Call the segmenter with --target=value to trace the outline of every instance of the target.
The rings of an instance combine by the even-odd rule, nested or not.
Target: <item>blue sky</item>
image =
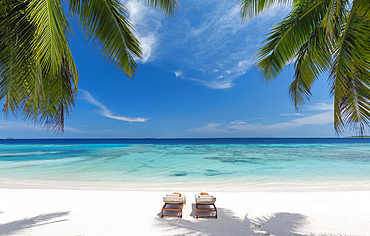
[[[130,11],[130,20],[137,28],[136,34],[142,44],[144,55],[134,78],[130,79],[121,72],[105,62],[84,39],[77,25],[74,25],[75,37],[70,40],[70,45],[80,76],[78,99],[76,106],[67,121],[64,134],[58,134],[35,125],[23,122],[22,118],[6,120],[0,117],[0,137],[31,138],[123,137],[128,138],[159,137],[332,137],[336,135],[333,126],[333,100],[329,95],[326,74],[313,86],[313,98],[303,111],[296,112],[287,94],[287,89],[293,78],[293,66],[287,67],[275,81],[267,85],[255,67],[255,54],[271,27],[290,11],[288,6],[279,6],[264,13],[255,19],[242,24],[238,11],[237,1],[210,0],[206,1],[193,0],[181,1],[177,14],[171,21],[161,13],[134,0],[123,1]],[[353,135],[353,132],[347,131],[342,135]]]

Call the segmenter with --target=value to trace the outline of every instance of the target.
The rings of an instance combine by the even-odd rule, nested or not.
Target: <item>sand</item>
[[[217,197],[218,219],[197,219],[193,218],[194,206],[194,195],[200,191],[183,191],[187,197],[187,202],[183,211],[183,218],[160,218],[159,214],[163,205],[162,197],[170,191],[150,189],[146,191],[84,190],[80,189],[24,188],[16,188],[12,189],[2,187],[0,191],[0,235],[71,236],[92,236],[99,235],[103,236],[140,235],[280,235],[284,236],[295,235],[329,235],[333,236],[346,235],[370,235],[370,191],[302,191],[296,192],[260,191],[254,192],[212,191],[211,194]]]

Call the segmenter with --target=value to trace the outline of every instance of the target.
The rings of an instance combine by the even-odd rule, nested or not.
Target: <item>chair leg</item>
[[[215,205],[216,204],[213,204],[216,214],[215,215],[215,219],[217,219],[218,213],[217,214],[217,209]]]
[[[182,218],[182,211],[184,204],[183,202],[180,207],[180,214],[179,218]]]
[[[161,218],[165,217],[164,216],[164,210],[167,204],[166,202],[162,208],[161,214]]]

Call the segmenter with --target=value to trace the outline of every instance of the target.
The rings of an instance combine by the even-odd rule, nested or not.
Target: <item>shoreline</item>
[[[323,192],[358,191],[370,191],[370,180],[354,181],[285,181],[265,182],[261,181],[255,182],[233,182],[229,181],[225,182],[172,182],[168,183],[156,182],[91,182],[65,181],[26,180],[0,178],[0,188],[5,189],[55,189],[78,190],[92,190],[115,191],[199,191],[203,191],[205,188],[207,191],[228,192]]]

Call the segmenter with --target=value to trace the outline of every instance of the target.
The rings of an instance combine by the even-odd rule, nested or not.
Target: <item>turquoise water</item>
[[[134,183],[166,183],[189,182],[211,182],[215,183],[236,182],[320,181],[370,181],[370,144],[366,142],[325,142],[319,141],[300,142],[293,141],[285,142],[248,142],[242,143],[226,142],[212,143],[199,141],[188,143],[171,141],[167,142],[142,143],[138,142],[110,143],[75,142],[71,141],[66,143],[0,143],[0,180],[11,179],[33,181],[31,180],[93,182]]]

